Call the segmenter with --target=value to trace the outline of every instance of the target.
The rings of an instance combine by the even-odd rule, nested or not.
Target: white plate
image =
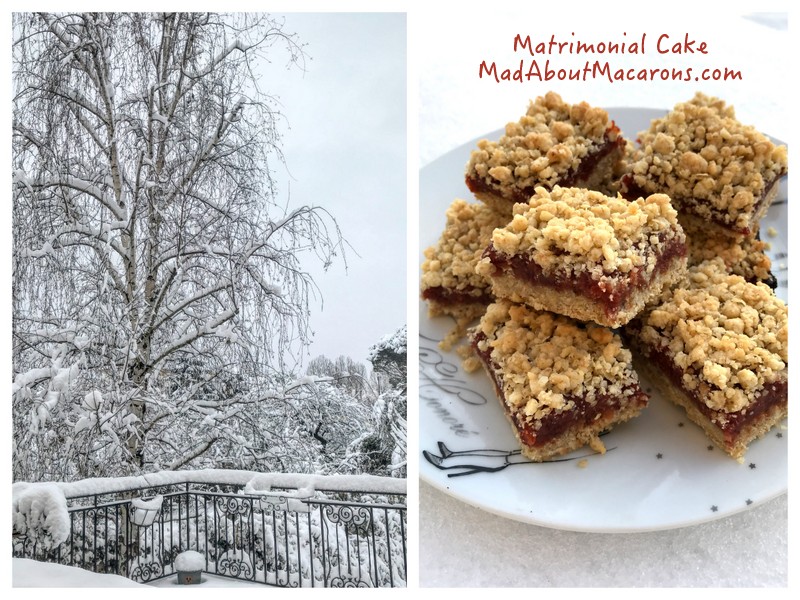
[[[437,342],[452,329],[453,321],[447,317],[428,319],[426,305],[420,300],[420,476],[424,481],[467,503],[505,517],[559,529],[600,532],[630,532],[674,528],[705,522],[751,508],[787,492],[787,431],[785,422],[751,445],[743,463],[735,461],[714,446],[684,412],[658,396],[646,379],[641,384],[651,395],[650,403],[640,416],[603,436],[607,454],[599,455],[586,448],[552,461],[538,464],[523,459],[488,378],[482,371],[470,375],[464,372],[456,352],[442,352]],[[424,248],[436,242],[444,225],[446,208],[455,197],[473,198],[463,182],[464,167],[477,140],[447,153],[420,171],[420,264]],[[784,177],[778,198],[762,222],[762,236],[770,242],[773,270],[779,281],[778,296],[787,299],[787,183]],[[666,110],[611,108],[608,112],[629,139],[648,127],[651,119],[664,115]],[[501,134],[499,130],[483,137],[496,140]]]

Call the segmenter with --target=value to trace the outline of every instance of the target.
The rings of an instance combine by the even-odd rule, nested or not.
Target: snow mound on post
[[[205,567],[206,562],[204,555],[195,551],[188,550],[178,554],[174,562],[174,566],[177,571],[185,572],[202,571]]]
[[[279,484],[273,474],[257,474],[247,482],[243,490],[245,494],[258,495],[270,495],[273,491],[273,486],[282,486],[286,487],[286,482]],[[292,492],[278,492],[283,496],[287,498],[298,498],[303,499],[312,497],[315,492],[314,480],[310,477],[302,476],[298,476],[290,481],[290,486],[296,489]]]
[[[290,497],[302,498],[309,497],[316,491],[358,491],[370,493],[389,494],[406,494],[406,480],[401,480],[364,474],[360,475],[338,475],[332,476],[301,474],[269,473],[256,473],[250,478],[245,485],[244,493],[256,495],[260,493],[271,491],[275,488],[289,488],[297,491]]]
[[[70,533],[70,518],[64,493],[58,485],[49,483],[38,483],[34,484],[14,484],[12,491],[12,513],[14,533],[23,534],[35,539],[37,543],[48,549],[54,548],[67,540]]]

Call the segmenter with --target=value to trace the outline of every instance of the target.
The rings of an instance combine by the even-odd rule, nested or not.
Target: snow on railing
[[[404,587],[407,578],[405,480],[364,475],[328,476],[207,469],[199,471],[162,472],[135,477],[95,479],[68,483],[18,483],[13,485],[14,534],[13,555],[79,566],[92,571],[117,573],[145,583],[175,573],[175,557],[188,549],[204,555],[206,572],[278,586],[363,586]]]
[[[162,486],[197,483],[244,486],[251,482],[263,488],[268,485],[275,488],[298,489],[310,487],[320,491],[354,491],[381,494],[398,494],[402,495],[406,493],[406,480],[368,475],[319,475],[280,473],[266,474],[248,470],[203,469],[204,470],[163,471],[139,476],[85,479],[73,482],[58,482],[51,484],[58,486],[68,499],[82,496],[110,494],[127,491]],[[23,484],[17,483],[15,487]]]

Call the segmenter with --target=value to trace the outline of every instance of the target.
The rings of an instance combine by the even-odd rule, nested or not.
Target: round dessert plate
[[[766,436],[752,443],[743,462],[737,462],[712,444],[699,427],[687,419],[685,412],[662,398],[646,379],[641,378],[642,387],[651,395],[650,403],[640,416],[602,436],[607,452],[599,455],[587,447],[545,463],[533,463],[520,456],[518,445],[487,376],[482,370],[471,374],[464,372],[457,351],[446,352],[437,345],[455,324],[449,317],[428,318],[426,304],[420,300],[419,409],[420,478],[440,490],[471,505],[508,518],[559,529],[592,532],[636,532],[683,527],[724,517],[756,506],[788,491],[787,422],[774,427]],[[424,258],[421,251],[436,242],[445,224],[445,210],[455,198],[473,198],[464,183],[464,168],[477,139],[442,156],[420,171],[420,265]],[[779,196],[761,223],[762,238],[771,244],[769,253],[779,285],[775,293],[787,301],[787,178],[782,179]],[[667,110],[628,108],[607,109],[627,139],[632,139]],[[499,130],[483,137],[496,140],[503,133]]]

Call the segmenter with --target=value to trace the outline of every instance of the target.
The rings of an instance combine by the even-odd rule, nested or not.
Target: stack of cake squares
[[[775,281],[759,235],[760,222],[778,193],[780,179],[787,174],[787,147],[776,145],[755,129],[738,122],[733,107],[718,99],[698,93],[690,101],[681,103],[639,136],[640,142],[620,182],[621,193],[629,198],[658,191],[669,195],[689,240],[689,271],[682,283],[670,289],[626,326],[626,335],[638,356],[637,369],[648,374],[664,396],[686,409],[688,417],[702,428],[714,443],[736,459],[742,460],[750,442],[763,435],[788,415],[788,309],[774,294]]]
[[[786,149],[736,120],[731,106],[700,94],[652,123],[636,145],[624,139],[606,111],[583,102],[571,105],[552,92],[534,100],[521,120],[508,124],[500,140],[479,142],[466,167],[466,184],[478,201],[455,200],[446,213],[446,226],[437,245],[426,250],[421,289],[431,316],[451,315],[457,325],[442,345],[447,348],[466,333],[473,353],[464,366],[486,369],[525,456],[540,462],[587,445],[602,453],[601,433],[638,415],[648,402],[636,372],[644,369],[665,397],[681,405],[719,447],[740,460],[750,443],[786,416],[787,311],[767,284],[774,279],[757,229],[787,169]]]

